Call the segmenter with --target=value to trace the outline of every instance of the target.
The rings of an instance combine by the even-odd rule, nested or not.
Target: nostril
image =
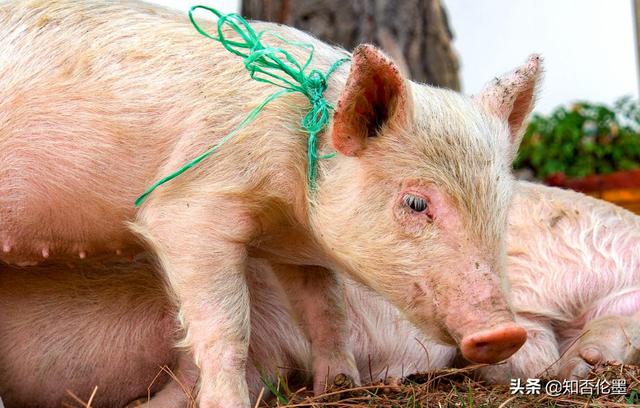
[[[507,325],[473,334],[464,338],[463,339],[460,346],[463,356],[468,360],[479,363],[495,363],[503,360],[509,357],[519,349],[524,343],[527,337],[526,332],[523,328],[513,325]]]

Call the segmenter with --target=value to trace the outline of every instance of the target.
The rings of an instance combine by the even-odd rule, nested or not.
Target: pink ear
[[[404,81],[396,65],[374,46],[365,44],[357,47],[353,52],[351,69],[350,74],[336,109],[333,124],[332,140],[335,149],[347,156],[356,156],[365,146],[367,138],[376,136],[379,130],[387,121],[395,116],[404,107],[406,99],[406,90]]]
[[[475,97],[485,108],[507,122],[511,135],[511,141],[514,145],[518,144],[523,130],[522,126],[526,118],[533,108],[535,100],[536,90],[542,71],[542,61],[540,55],[531,55],[526,64],[512,72],[494,80],[481,94]]]

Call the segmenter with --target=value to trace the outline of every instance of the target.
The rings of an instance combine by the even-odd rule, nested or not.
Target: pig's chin
[[[410,314],[409,319],[426,336],[437,343],[448,346],[456,346],[458,343],[455,338],[451,335],[445,324],[445,319],[429,285],[425,283],[425,279],[413,283],[413,287],[407,300],[409,305]]]

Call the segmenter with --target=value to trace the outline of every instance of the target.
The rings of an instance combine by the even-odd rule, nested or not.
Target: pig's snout
[[[527,334],[524,329],[514,324],[507,324],[498,327],[472,334],[463,338],[460,344],[461,351],[464,357],[468,360],[477,363],[496,363],[505,360],[517,351],[525,342],[527,338]]]

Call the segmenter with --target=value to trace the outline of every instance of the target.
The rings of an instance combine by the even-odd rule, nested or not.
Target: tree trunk
[[[242,13],[247,18],[275,22],[293,26],[313,34],[324,41],[336,44],[350,50],[362,43],[372,43],[379,46],[396,61],[402,71],[414,80],[452,89],[459,90],[460,84],[458,75],[459,63],[451,44],[452,34],[449,28],[446,12],[438,0],[243,0]]]

